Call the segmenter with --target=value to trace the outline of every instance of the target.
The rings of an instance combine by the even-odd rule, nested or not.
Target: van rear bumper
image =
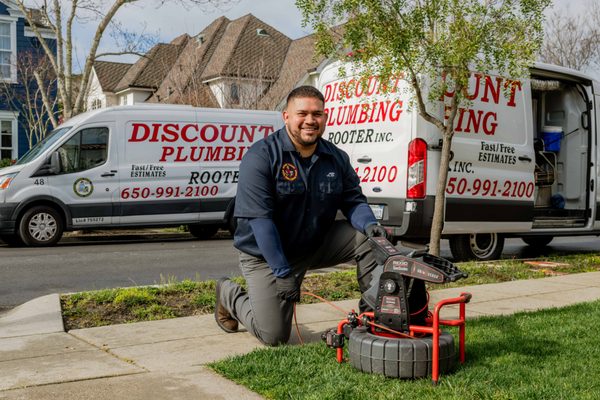
[[[0,234],[12,234],[15,232],[16,220],[12,219],[15,211],[19,203],[5,203],[0,205]]]
[[[369,204],[382,204],[386,206],[383,218],[380,223],[391,232],[394,237],[401,237],[402,239],[420,241],[429,239],[433,216],[435,196],[429,196],[424,199],[416,200],[409,200],[408,202],[413,203],[414,211],[406,211],[407,205],[407,199],[387,198],[369,199]]]

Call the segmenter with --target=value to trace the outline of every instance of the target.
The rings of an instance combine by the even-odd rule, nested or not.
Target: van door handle
[[[533,160],[528,156],[520,156],[517,158],[521,161],[525,161],[530,162]]]
[[[116,176],[114,175],[118,172],[115,170],[111,170],[110,172],[106,172],[102,174],[101,173],[101,177],[109,177]]]
[[[357,159],[358,162],[361,163],[370,163],[372,160],[373,159],[367,156],[363,156],[363,157]]]

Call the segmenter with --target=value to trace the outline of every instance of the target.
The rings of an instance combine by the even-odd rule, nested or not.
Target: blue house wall
[[[25,31],[26,22],[24,17],[18,17],[16,24],[16,45],[17,57],[24,52],[36,52],[39,54],[44,54],[40,44],[37,38],[26,36]],[[23,117],[23,113],[18,106],[19,118],[17,140],[17,158],[20,157],[29,150],[29,143],[25,127],[28,121]],[[11,90],[17,95],[13,98],[23,98],[24,86],[28,82],[22,82],[21,77],[17,77],[19,83],[11,85]],[[11,104],[4,98],[0,98],[0,111],[11,111]],[[0,16],[11,15],[7,5],[0,1]],[[56,40],[50,39],[45,39],[53,51],[56,52]],[[30,82],[29,85],[35,85],[35,82]],[[53,88],[54,92],[56,92],[56,88]],[[13,142],[13,147],[16,145]]]

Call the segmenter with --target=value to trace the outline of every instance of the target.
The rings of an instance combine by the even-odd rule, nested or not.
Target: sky
[[[161,7],[157,7],[161,0],[141,0],[125,6],[116,14],[116,20],[128,29],[137,32],[143,31],[154,36],[160,42],[169,42],[176,37],[184,33],[194,35],[198,33],[215,19],[222,15],[232,19],[236,19],[250,13],[294,40],[312,33],[308,27],[302,27],[302,20],[301,15],[295,5],[295,0],[233,0],[219,1],[220,7],[185,7],[173,4],[178,2],[167,0]],[[75,45],[79,55],[79,61],[83,65],[83,58],[90,43],[95,25],[79,26],[75,34],[76,40]],[[595,0],[554,0],[555,6],[576,13],[585,12],[586,5]],[[111,37],[106,35],[101,44],[100,52],[113,50],[115,45]],[[103,59],[112,61],[133,62],[137,58],[131,56],[127,57],[112,57]]]

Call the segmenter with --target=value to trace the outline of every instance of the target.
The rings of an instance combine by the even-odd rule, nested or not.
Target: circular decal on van
[[[75,194],[81,197],[87,197],[92,194],[93,190],[93,186],[92,182],[88,179],[86,178],[79,178],[74,182],[73,187]]]
[[[285,163],[282,167],[282,174],[284,178],[285,179],[289,181],[294,181],[296,180],[298,175],[298,171],[295,165],[289,163]]]

